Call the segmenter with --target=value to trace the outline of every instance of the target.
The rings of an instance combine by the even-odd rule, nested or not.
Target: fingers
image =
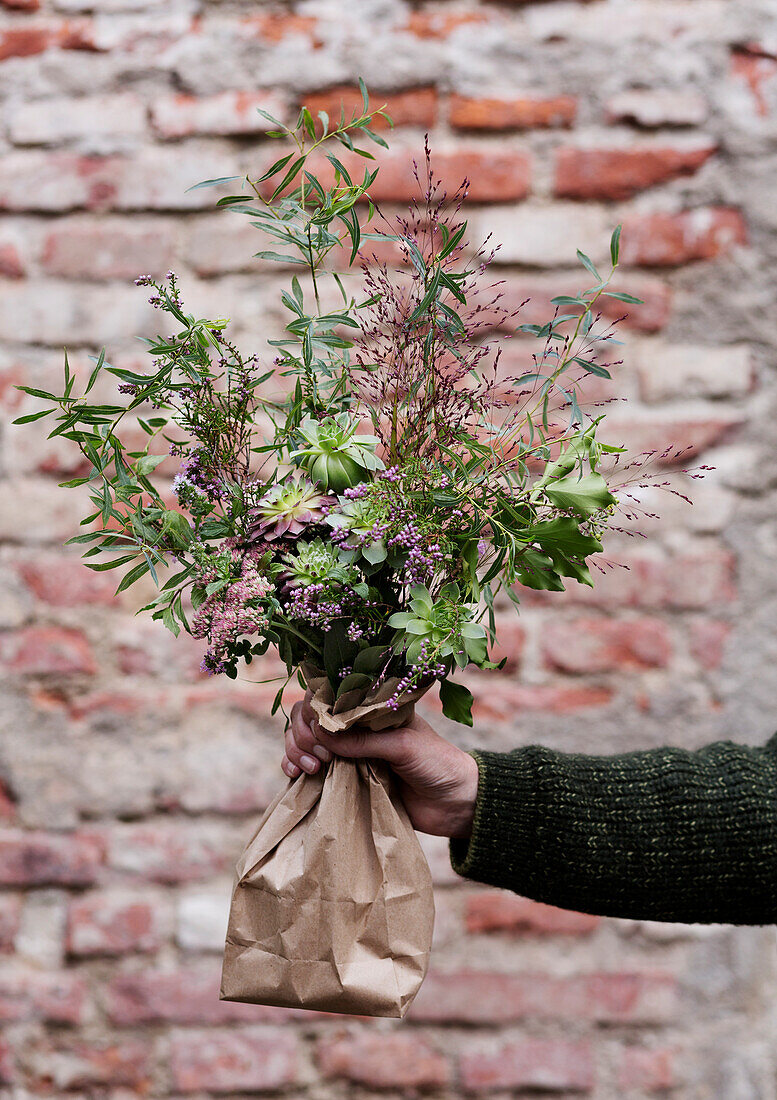
[[[332,753],[324,746],[318,743],[304,715],[303,702],[296,702],[291,711],[291,724],[285,735],[285,754],[281,766],[283,771],[291,778],[296,778],[300,773],[315,774],[319,769],[322,762],[330,762]]]
[[[394,730],[375,732],[352,729],[342,733],[330,734],[321,728],[317,719],[313,719],[311,731],[317,742],[335,755],[351,759],[371,758],[384,760],[394,765],[402,764],[407,756],[412,730],[402,728]]]

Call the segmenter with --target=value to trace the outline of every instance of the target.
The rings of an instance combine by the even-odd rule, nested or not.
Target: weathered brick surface
[[[462,1054],[460,1064],[461,1079],[466,1089],[473,1092],[488,1092],[500,1089],[538,1089],[548,1092],[573,1092],[590,1093],[594,1083],[594,1067],[591,1047],[586,1043],[576,1043],[563,1040],[531,1039],[503,1045],[495,1050],[473,1050]]]
[[[428,1089],[445,1087],[450,1078],[450,1069],[445,1058],[424,1042],[410,1035],[379,1036],[365,1035],[358,1039],[348,1036],[333,1040],[327,1038],[319,1045],[318,1062],[324,1076],[345,1079],[371,1088]]]
[[[74,956],[120,955],[127,953],[155,951],[161,947],[172,928],[172,917],[167,899],[132,891],[118,894],[95,892],[73,900],[68,910],[67,949]]]
[[[56,486],[80,467],[68,445],[6,422],[36,408],[15,386],[58,387],[64,345],[81,384],[101,344],[114,364],[135,369],[147,362],[135,335],[156,333],[157,318],[132,279],[178,270],[192,312],[232,317],[239,343],[269,361],[265,338],[279,336],[278,290],[291,274],[252,256],[268,244],[245,218],[213,208],[220,191],[186,189],[204,178],[259,173],[279,154],[258,107],[290,123],[303,102],[335,119],[360,108],[359,75],[396,122],[375,195],[389,214],[416,195],[413,167],[429,130],[437,172],[452,192],[467,175],[470,248],[492,231],[505,303],[525,323],[545,322],[553,295],[576,293],[590,282],[574,258],[578,246],[606,271],[610,230],[623,222],[620,288],[645,300],[640,306],[601,299],[604,319],[624,321],[613,381],[586,379],[585,398],[609,416],[602,437],[654,455],[643,476],[626,474],[624,532],[608,540],[592,588],[569,581],[566,595],[520,590],[521,614],[498,601],[500,674],[463,676],[475,695],[473,730],[451,728],[430,696],[421,713],[464,746],[505,750],[534,742],[578,753],[698,745],[724,737],[761,745],[775,728],[775,350],[777,346],[774,173],[777,108],[777,34],[772,6],[711,0],[390,0],[248,3],[184,0],[0,0],[0,678],[0,1091],[4,1097],[242,1097],[523,1096],[745,1100],[771,1096],[777,1068],[773,1031],[774,939],[769,930],[653,924],[571,912],[460,880],[451,869],[444,838],[425,838],[437,892],[437,938],[430,974],[406,1020],[377,1022],[218,1001],[219,969],[235,857],[279,785],[280,725],[267,717],[277,685],[252,683],[281,673],[268,657],[235,684],[202,676],[200,642],[173,638],[136,611],[141,593],[113,597],[117,575],[91,572],[61,546],[84,513],[86,493]],[[504,327],[500,381],[532,370],[535,342]],[[399,263],[395,246],[374,246],[382,260]]]
[[[693,147],[655,145],[635,148],[585,148],[567,147],[558,149],[555,171],[555,192],[561,197],[580,199],[607,200],[627,199],[641,191],[697,171],[715,152],[715,146],[705,145]]]
[[[293,1035],[276,1029],[260,1027],[215,1031],[208,1032],[180,1032],[171,1039],[170,1064],[174,1087],[184,1093],[208,1091],[216,1094],[273,1090],[294,1084],[298,1074],[297,1042]]]
[[[0,884],[17,886],[54,884],[76,886],[88,885],[95,881],[104,855],[103,846],[97,837],[89,834],[58,834],[7,829],[0,831]]]

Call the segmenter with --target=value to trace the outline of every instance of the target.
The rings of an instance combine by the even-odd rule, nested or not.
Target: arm
[[[565,908],[614,916],[685,922],[777,923],[777,734],[763,748],[716,742],[694,752],[670,747],[603,757],[563,753],[532,745],[508,754],[474,752],[479,768],[478,794],[471,837],[451,840],[451,862],[459,874]]]
[[[382,758],[392,764],[414,828],[451,837],[451,861],[458,874],[564,908],[613,916],[684,922],[777,923],[777,734],[762,748],[717,741],[694,752],[671,747],[606,756],[564,753],[533,745],[508,753],[478,751],[468,754],[440,738],[426,722],[416,716],[411,729],[330,736],[319,729],[307,704],[296,704],[282,768],[290,778],[316,769],[333,755]]]

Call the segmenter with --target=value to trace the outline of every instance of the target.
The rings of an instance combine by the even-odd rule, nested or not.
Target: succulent
[[[339,544],[346,550],[357,550],[372,563],[376,564],[386,559],[387,552],[384,538],[374,538],[375,520],[375,505],[372,500],[363,498],[350,499],[340,496],[336,510],[329,511],[324,521],[338,531],[349,531],[349,536]]]
[[[251,540],[263,539],[270,541],[287,535],[298,536],[307,526],[323,521],[323,507],[335,499],[322,493],[309,479],[295,474],[273,485],[260,499],[250,511],[248,534]]]
[[[319,482],[324,488],[339,493],[366,480],[370,471],[384,469],[384,465],[375,453],[378,440],[372,436],[356,434],[356,424],[351,421],[346,412],[335,417],[329,416],[320,421],[308,418],[301,423],[299,430],[303,445],[293,452],[291,457],[298,460],[314,481]]]
[[[317,538],[309,542],[297,542],[294,551],[284,555],[285,581],[288,588],[306,587],[310,585],[334,583],[339,586],[352,586],[359,583],[359,575],[355,566],[341,560],[336,547]]]
[[[397,646],[400,650],[406,646],[405,657],[410,666],[424,658],[424,649],[435,651],[443,659],[453,657],[459,667],[465,667],[469,661],[479,665],[487,660],[486,629],[471,619],[471,608],[461,602],[458,587],[450,582],[442,590],[437,600],[433,600],[427,589],[421,585],[412,588],[410,604],[411,612],[398,612],[389,617],[388,624],[398,630]]]

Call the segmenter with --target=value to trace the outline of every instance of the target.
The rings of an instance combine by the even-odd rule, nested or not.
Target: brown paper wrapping
[[[428,966],[435,915],[430,870],[386,764],[376,761],[353,761],[336,758],[314,776],[305,775],[289,783],[269,807],[237,864],[226,940],[220,997],[225,1000],[371,1016],[403,1017],[423,981]],[[337,716],[324,701],[329,684],[315,684],[308,678],[320,722],[381,723],[377,728],[398,725],[412,717],[413,700],[407,713],[387,711],[385,701],[393,690]]]

